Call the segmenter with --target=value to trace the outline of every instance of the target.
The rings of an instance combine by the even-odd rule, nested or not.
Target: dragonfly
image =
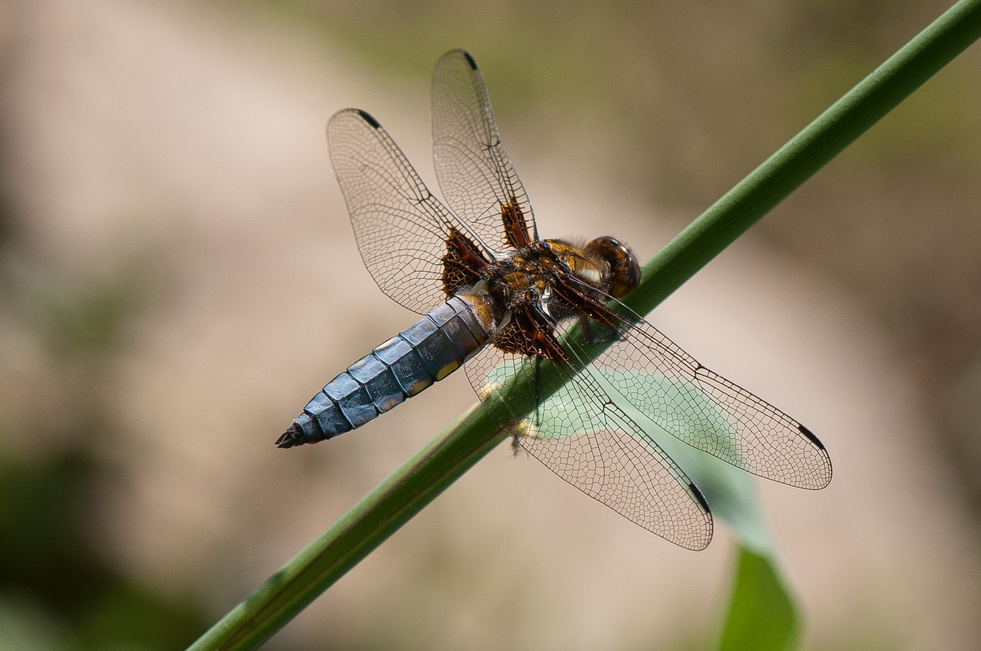
[[[753,474],[796,487],[819,490],[831,482],[830,454],[805,425],[705,367],[620,301],[640,283],[642,269],[631,250],[612,236],[585,241],[540,238],[530,200],[501,141],[485,82],[471,53],[453,49],[436,62],[432,89],[433,159],[444,203],[429,190],[399,147],[374,117],[361,109],[345,109],[332,116],[326,128],[331,161],[348,209],[361,256],[374,281],[387,296],[423,317],[348,367],[319,390],[276,443],[281,449],[319,442],[362,426],[463,366],[473,388],[497,424],[512,436],[516,449],[524,449],[564,480],[642,527],[682,547],[698,551],[709,544],[714,529],[710,508],[698,487],[635,418],[638,413],[683,442]]]

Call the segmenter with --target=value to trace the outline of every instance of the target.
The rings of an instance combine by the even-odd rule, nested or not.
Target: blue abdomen
[[[361,426],[452,373],[491,336],[480,323],[467,301],[458,297],[453,297],[432,311],[412,326],[379,345],[332,380],[308,402],[302,413],[277,442],[277,446],[285,448],[328,439]]]

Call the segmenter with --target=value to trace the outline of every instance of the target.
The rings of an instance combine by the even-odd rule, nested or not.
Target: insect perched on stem
[[[431,193],[386,131],[366,112],[350,108],[333,115],[326,128],[331,157],[365,264],[383,293],[424,317],[347,368],[314,396],[276,444],[284,448],[317,442],[357,428],[465,365],[470,382],[486,407],[519,445],[568,482],[648,530],[688,549],[704,549],[712,537],[712,518],[701,492],[661,447],[625,410],[636,410],[685,443],[753,474],[797,487],[820,490],[831,481],[830,456],[817,438],[796,420],[705,367],[619,301],[640,282],[640,267],[631,251],[611,236],[584,243],[540,238],[529,199],[501,143],[485,84],[471,54],[455,49],[437,61],[433,85],[434,160],[446,206]]]

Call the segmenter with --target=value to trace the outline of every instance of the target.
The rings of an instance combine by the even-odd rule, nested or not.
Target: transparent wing
[[[442,258],[446,249],[445,240],[451,227],[466,232],[446,207],[430,192],[394,141],[372,116],[361,110],[347,109],[334,114],[327,124],[327,137],[331,160],[349,211],[357,243],[365,265],[382,291],[394,300],[410,310],[424,314],[445,299],[441,281],[443,269]]]
[[[620,319],[619,332],[612,334],[614,341],[592,364],[592,368],[624,399],[669,433],[685,443],[756,475],[799,488],[820,489],[828,485],[832,475],[831,459],[821,442],[802,424],[758,397],[703,366],[645,320],[621,304],[616,308],[630,317]],[[568,343],[580,357],[587,355],[589,344]]]
[[[502,213],[509,205],[520,217],[528,238],[538,240],[532,209],[526,193],[502,144],[484,81],[473,57],[463,50],[453,50],[441,57],[435,67],[433,83],[433,122],[434,156],[437,178],[444,198],[451,209],[471,226],[478,237],[497,252],[515,244],[502,227]]]
[[[694,550],[705,549],[712,537],[712,519],[704,499],[685,474],[643,430],[615,404],[588,371],[581,374],[563,363],[553,363],[571,380],[546,400],[538,400],[540,385],[534,359],[525,365],[525,356],[506,353],[489,344],[464,366],[476,392],[521,446],[564,480],[644,528],[680,546]],[[491,388],[513,384],[526,400],[537,402],[536,410],[523,419],[511,408],[517,401],[504,402]],[[536,364],[553,365],[550,361],[540,360]]]

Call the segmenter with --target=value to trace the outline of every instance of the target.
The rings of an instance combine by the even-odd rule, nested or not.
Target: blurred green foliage
[[[105,401],[108,361],[123,350],[129,322],[145,305],[147,271],[137,263],[122,266],[118,272],[100,280],[59,276],[36,259],[19,261],[22,266],[14,266],[8,256],[0,269],[0,303],[8,332],[19,329],[46,353],[50,372],[60,378],[57,391],[40,399],[51,409],[30,418],[21,413],[30,403],[0,405],[0,426],[4,438],[44,440],[47,453],[35,456],[0,448],[0,649],[172,649],[185,647],[207,623],[198,604],[178,595],[167,595],[123,573],[100,547],[98,491],[115,476],[99,451],[119,433]],[[25,420],[30,431],[11,431],[11,427],[25,427]]]
[[[755,552],[744,546],[739,546],[734,585],[730,599],[730,604],[718,648],[724,651],[752,650],[761,651],[779,651],[796,648],[800,632],[800,627],[793,599],[786,588],[772,556]]]
[[[172,649],[185,647],[205,625],[202,613],[192,601],[159,592],[123,574],[109,564],[98,548],[99,534],[92,528],[91,514],[86,512],[98,483],[105,481],[106,469],[100,467],[91,450],[81,447],[66,450],[37,462],[16,461],[0,456],[0,591],[0,648],[107,649]]]

